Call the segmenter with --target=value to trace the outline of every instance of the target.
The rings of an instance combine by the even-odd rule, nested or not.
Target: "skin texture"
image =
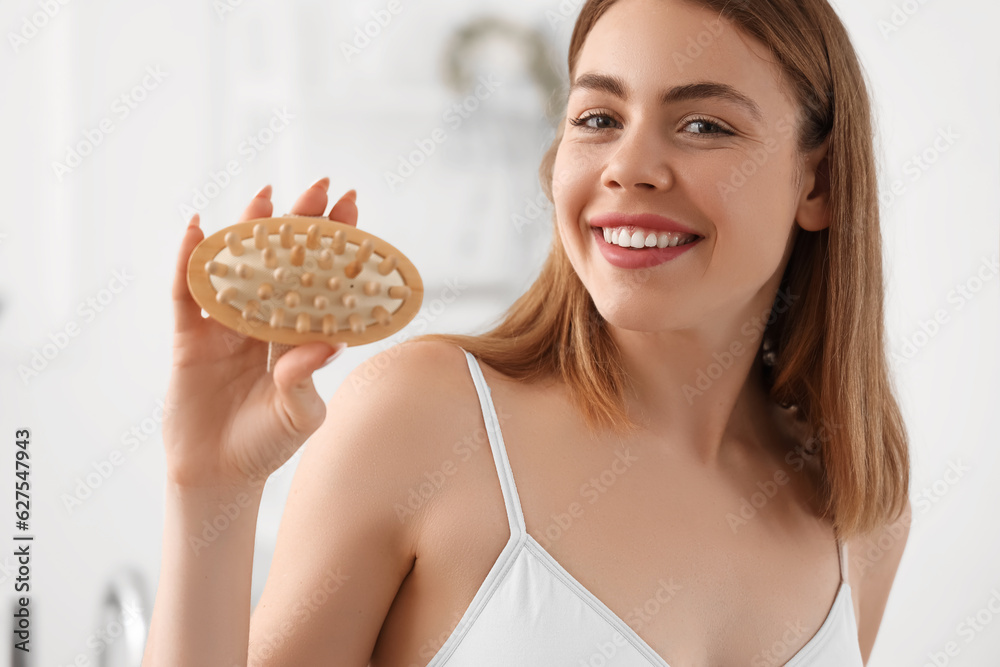
[[[781,120],[794,119],[794,109],[762,49],[731,29],[722,29],[702,56],[678,69],[674,58],[715,16],[678,0],[622,0],[601,18],[585,44],[575,75],[597,71],[622,77],[631,93],[628,102],[593,90],[570,97],[569,118],[600,109],[614,119],[590,122],[600,133],[568,126],[555,165],[558,232],[576,269],[609,323],[637,385],[628,407],[645,429],[627,438],[587,432],[566,388],[555,381],[518,383],[481,363],[499,419],[529,534],[673,667],[785,663],[818,632],[840,588],[840,566],[831,524],[819,518],[813,491],[819,472],[815,457],[793,470],[783,455],[801,442],[786,413],[766,401],[753,360],[760,339],[748,339],[741,326],[770,308],[796,232],[821,230],[827,223],[823,148],[801,157]],[[282,357],[272,378],[262,373],[267,347],[251,343],[224,361],[212,323],[202,322],[183,284],[183,264],[202,234],[194,227],[182,243],[174,295],[179,330],[171,385],[201,392],[198,403],[177,390],[178,410],[164,434],[169,470],[163,564],[145,664],[424,666],[450,635],[509,538],[507,518],[475,388],[463,352],[447,342],[407,342],[378,353],[351,372],[326,405],[318,402],[310,377],[330,350],[306,345]],[[585,225],[590,216],[610,211],[659,213],[697,228],[706,240],[678,260],[636,274],[606,264]],[[872,554],[867,535],[850,540],[849,582],[863,658],[870,654],[907,536],[909,513],[887,548]],[[251,618],[247,619],[254,530],[262,483],[310,434],[290,488],[266,585]],[[764,117],[758,125],[726,103],[706,98],[660,107],[657,92],[664,87],[705,79],[727,82],[755,100]],[[241,493],[249,498],[238,521],[195,557],[186,542]],[[681,389],[735,340],[747,347],[705,393],[690,402]],[[747,185],[722,198],[717,184],[762,146],[768,156]],[[755,515],[734,527],[727,518],[781,471],[786,477]],[[327,183],[320,182],[298,199],[293,214],[324,215]],[[243,219],[272,216],[269,191],[251,202]],[[735,137],[698,136],[713,129],[690,121],[696,115],[734,130]],[[330,215],[357,224],[357,207],[343,197]],[[612,466],[622,448],[636,460],[626,470]],[[582,508],[567,526],[564,518],[574,503]],[[676,586],[664,601],[662,581]]]

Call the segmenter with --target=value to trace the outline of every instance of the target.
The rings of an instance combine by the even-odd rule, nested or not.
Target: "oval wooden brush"
[[[213,319],[238,332],[285,348],[318,340],[332,344],[345,341],[350,347],[373,342],[392,335],[410,322],[419,310],[423,296],[423,283],[415,266],[402,252],[382,239],[357,227],[321,217],[291,216],[257,219],[229,226],[205,238],[191,253],[186,277],[193,298]]]

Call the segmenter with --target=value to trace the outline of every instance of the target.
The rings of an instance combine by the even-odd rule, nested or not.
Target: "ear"
[[[830,187],[828,152],[830,139],[829,135],[822,145],[810,152],[805,158],[797,208],[795,220],[802,229],[808,231],[819,231],[826,228],[831,224],[829,207]]]

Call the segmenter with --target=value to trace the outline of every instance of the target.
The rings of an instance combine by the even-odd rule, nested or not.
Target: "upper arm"
[[[276,547],[267,581],[250,623],[250,665],[367,665],[382,625],[401,583],[413,565],[421,514],[398,511],[407,504],[407,492],[418,485],[430,439],[441,437],[440,405],[444,392],[433,386],[435,368],[443,354],[455,354],[444,343],[414,342],[393,346],[362,363],[345,379],[329,402],[324,423],[307,442],[296,471],[279,528]]]
[[[905,510],[896,521],[874,534],[854,540],[849,553],[850,567],[860,568],[858,635],[863,660],[866,665],[871,654],[893,582],[907,542],[912,515],[911,504],[908,499]],[[872,543],[878,551],[872,553]]]

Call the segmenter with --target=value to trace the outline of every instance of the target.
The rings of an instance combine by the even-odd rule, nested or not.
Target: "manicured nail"
[[[344,195],[349,198],[356,203],[357,199],[357,191],[354,189],[351,189]]]
[[[260,192],[254,198],[264,198],[269,199],[272,193],[272,187],[270,184],[262,188]]]
[[[332,355],[328,357],[320,367],[322,368],[328,365],[341,355],[344,350],[349,346],[345,343],[341,343],[338,347],[336,351]]]
[[[319,187],[325,191],[327,191],[329,187],[330,183],[329,177],[324,177],[315,183],[312,187]]]
[[[198,227],[200,222],[200,215],[196,212],[192,217],[189,223],[188,227]]]

